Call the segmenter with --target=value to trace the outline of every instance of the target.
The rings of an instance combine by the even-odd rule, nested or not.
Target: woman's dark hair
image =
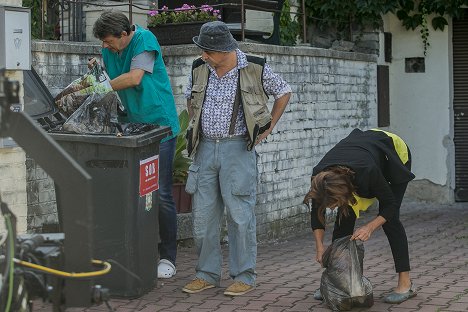
[[[356,204],[356,200],[353,195],[355,188],[352,182],[354,177],[354,173],[350,168],[342,166],[334,166],[326,169],[311,178],[311,187],[309,191],[306,195],[303,202],[307,204],[313,199],[318,205],[317,211],[319,220],[324,226],[325,224],[324,216],[326,208],[338,207],[338,216],[348,216],[348,208],[350,204]]]
[[[101,15],[96,21],[93,27],[93,35],[97,38],[101,40],[111,35],[120,38],[123,31],[127,32],[127,34],[131,34],[131,26],[129,21],[126,15],[121,12],[115,11],[104,11]]]

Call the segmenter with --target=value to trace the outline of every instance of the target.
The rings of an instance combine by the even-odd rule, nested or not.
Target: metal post
[[[83,23],[83,5],[82,0],[79,0],[79,3],[77,3],[77,10],[76,14],[77,24],[77,36],[76,40],[80,42],[83,42],[84,37],[83,34],[84,30]]]
[[[307,38],[306,31],[307,27],[306,22],[306,15],[305,4],[305,0],[302,0],[302,9],[303,27],[303,43],[307,43]]]
[[[44,27],[45,11],[44,13],[45,9],[46,6],[44,4],[46,0],[42,0],[41,3],[41,39],[44,39],[45,31],[44,32]]]
[[[68,19],[69,28],[68,26],[69,32],[69,41],[74,41],[75,34],[74,33],[74,21],[72,21],[72,16],[74,16],[74,3],[70,3],[69,1]]]
[[[129,0],[129,21],[132,26],[133,23],[132,19],[133,21],[132,15],[133,15],[132,11],[133,7],[133,0]]]
[[[245,23],[244,25],[245,17],[244,4],[244,0],[241,0],[241,41],[245,41]]]
[[[61,0],[60,11],[61,9],[60,22],[61,27],[60,30],[61,34],[60,39],[62,41],[66,40],[64,38],[64,0]]]

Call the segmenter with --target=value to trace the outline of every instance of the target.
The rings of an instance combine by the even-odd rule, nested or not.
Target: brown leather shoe
[[[249,292],[255,288],[255,287],[239,281],[236,281],[232,284],[225,290],[224,295],[233,296],[237,296],[245,294],[248,292]]]
[[[194,280],[185,285],[182,291],[188,293],[197,293],[207,289],[214,288],[215,286],[202,279],[198,278],[195,278]]]

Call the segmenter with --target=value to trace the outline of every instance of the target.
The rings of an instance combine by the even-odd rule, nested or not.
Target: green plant
[[[221,18],[220,11],[216,10],[212,7],[208,5],[203,5],[198,8],[194,5],[190,6],[190,5],[185,4],[181,7],[173,10],[169,10],[167,6],[163,6],[161,10],[150,10],[148,13],[148,27],[153,27],[157,25],[171,23],[183,23],[201,21],[212,21],[217,20]]]
[[[191,159],[186,156],[186,149],[187,145],[185,137],[186,133],[189,123],[189,116],[187,110],[183,110],[179,115],[180,131],[176,139],[176,149],[173,164],[173,183],[185,183],[187,179],[188,173],[188,169],[191,163]]]
[[[362,30],[367,27],[376,29],[382,24],[381,13],[385,13],[391,10],[393,1],[377,0],[351,0],[347,1],[337,0],[306,0],[306,16],[309,23],[313,23],[322,29],[336,29],[338,39],[353,40],[353,27],[357,27]]]
[[[291,18],[290,7],[290,0],[285,0],[281,13],[280,18],[280,41],[281,45],[292,46],[296,44],[296,40],[299,33],[299,23]]]
[[[445,26],[448,25],[447,17],[454,18],[462,18],[464,13],[464,6],[468,5],[468,0],[351,0],[347,1],[337,0],[306,0],[306,15],[309,23],[315,24],[322,28],[331,28],[336,27],[338,36],[344,39],[353,40],[353,26],[361,29],[368,27],[375,29],[379,28],[382,24],[382,14],[392,13],[396,15],[404,27],[408,30],[414,30],[419,27],[424,47],[424,54],[426,54],[427,48],[430,45],[428,40],[429,34],[428,23],[429,19],[434,30],[444,30]]]
[[[43,0],[23,0],[22,5],[31,9],[31,35],[33,39],[38,39],[57,40],[59,35],[56,32],[56,28],[57,26],[47,20],[53,19],[53,16],[48,17],[47,14],[58,14],[59,3],[60,4],[59,0],[51,0],[47,2],[43,2]],[[44,23],[42,23],[42,16],[43,8],[45,12],[47,12],[44,16]],[[43,3],[48,4],[45,8],[42,7]]]

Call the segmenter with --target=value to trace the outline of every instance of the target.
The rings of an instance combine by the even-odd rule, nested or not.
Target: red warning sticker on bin
[[[154,156],[140,161],[140,183],[139,192],[140,196],[146,195],[154,191],[159,189],[159,155]]]

